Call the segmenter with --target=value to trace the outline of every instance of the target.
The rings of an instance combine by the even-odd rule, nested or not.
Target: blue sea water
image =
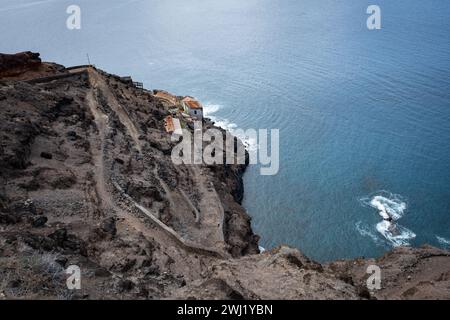
[[[86,63],[86,52],[94,64],[110,72],[132,76],[149,88],[165,89],[177,94],[196,96],[206,105],[207,113],[222,125],[231,128],[280,128],[280,172],[274,176],[260,176],[258,166],[251,166],[245,176],[245,207],[251,216],[254,230],[262,237],[261,245],[266,248],[287,244],[298,247],[308,255],[321,261],[360,256],[377,256],[397,245],[420,245],[426,243],[449,248],[450,240],[450,2],[445,0],[378,0],[374,1],[296,0],[229,0],[219,1],[197,0],[122,0],[69,0],[2,0],[0,4],[0,52],[40,51],[44,59],[70,65]],[[82,9],[82,30],[66,29],[66,7],[77,3]],[[382,17],[382,30],[369,31],[366,26],[368,4],[380,5]],[[391,224],[381,219],[384,214],[395,217]]]

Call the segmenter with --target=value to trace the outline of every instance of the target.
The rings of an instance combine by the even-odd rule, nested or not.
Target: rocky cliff
[[[428,247],[416,249],[401,248],[377,260],[340,261],[324,265],[311,261],[297,250],[284,246],[259,255],[258,236],[253,234],[248,216],[240,204],[243,190],[241,177],[245,169],[243,165],[174,165],[170,156],[174,144],[165,130],[163,120],[168,111],[163,102],[150,91],[140,89],[119,77],[89,66],[66,68],[56,64],[41,62],[37,53],[23,53],[15,55],[0,55],[0,298],[120,299],[203,298],[247,299],[370,299],[450,298],[450,252]],[[384,279],[381,290],[369,292],[365,284],[368,264],[380,265]],[[67,290],[65,269],[72,265],[80,266],[81,273],[81,290]],[[204,129],[214,125],[205,120]]]

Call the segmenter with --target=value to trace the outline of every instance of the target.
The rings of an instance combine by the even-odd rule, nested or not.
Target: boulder
[[[32,226],[36,228],[43,227],[46,223],[48,220],[48,218],[44,216],[40,216],[36,217],[33,217],[31,222]]]
[[[52,159],[53,157],[51,153],[45,152],[41,152],[40,156],[45,159]]]

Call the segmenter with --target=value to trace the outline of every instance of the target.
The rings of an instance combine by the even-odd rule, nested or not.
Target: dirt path
[[[190,169],[192,173],[191,176],[194,177],[194,181],[201,195],[200,199],[199,207],[201,214],[201,224],[205,226],[212,232],[207,236],[212,236],[219,241],[217,244],[224,243],[223,223],[224,219],[224,210],[220,199],[213,187],[208,187],[210,183],[202,173],[202,169],[196,166],[191,166]]]
[[[153,172],[156,177],[166,193],[167,201],[168,199],[172,215],[175,215],[182,225],[187,226],[193,226],[199,223],[200,218],[200,214],[197,209],[188,198],[184,196],[176,190],[172,190],[166,183],[158,174],[158,167],[156,164]],[[188,228],[184,232],[191,240],[195,240],[195,237],[190,236],[188,233]]]
[[[139,139],[140,134],[136,128],[128,113],[124,107],[120,105],[115,96],[110,89],[104,78],[96,71],[90,68],[89,75],[91,82],[95,83],[96,88],[102,92],[106,99],[110,108],[114,111],[119,118],[120,122],[126,127],[127,131],[130,135],[133,140],[136,147],[140,153],[142,152],[141,145]]]
[[[194,180],[201,192],[200,211],[195,207],[187,195],[181,190],[172,190],[158,174],[159,169],[156,164],[153,173],[159,181],[165,192],[170,205],[171,213],[176,216],[178,222],[177,229],[181,237],[201,247],[215,249],[226,253],[223,232],[223,210],[221,202],[214,189],[209,190],[206,186],[207,181],[201,176],[199,167],[192,170]],[[100,138],[100,143],[92,148],[94,164],[96,168],[95,173],[96,190],[99,198],[101,209],[106,210],[113,210],[130,226],[141,232],[146,236],[155,237],[154,230],[149,233],[146,226],[133,216],[132,212],[126,212],[116,205],[107,184],[108,180],[104,165],[105,145],[105,137],[110,129],[108,123],[108,115],[103,112],[97,97],[101,92],[107,101],[108,106],[114,111],[132,139],[138,151],[142,154],[141,142],[139,138],[139,133],[125,108],[121,106],[107,84],[103,77],[94,69],[87,69],[91,86],[86,98],[99,132]],[[177,246],[176,242],[172,240],[162,232],[158,237],[162,237],[160,241],[171,246]],[[158,214],[144,208],[157,219]]]
[[[122,226],[117,227],[125,233],[127,229],[132,228],[142,233],[145,237],[156,239],[159,243],[164,245],[166,249],[180,256],[183,255],[175,250],[177,246],[176,242],[162,232],[155,228],[150,230],[147,226],[130,212],[125,211],[119,206],[115,204],[107,187],[104,163],[105,141],[105,137],[108,130],[108,116],[101,111],[96,96],[96,92],[102,88],[98,86],[98,76],[95,76],[96,72],[89,71],[91,87],[86,97],[87,102],[97,127],[100,141],[97,145],[93,145],[92,151],[92,155],[95,168],[95,172],[96,190],[99,198],[101,210],[114,211],[122,222]],[[92,73],[95,75],[91,77]]]
[[[93,161],[95,168],[95,175],[96,189],[99,197],[101,209],[110,209],[112,204],[108,201],[109,197],[106,187],[103,161],[104,145],[104,132],[105,134],[108,119],[107,115],[103,114],[99,109],[95,96],[94,90],[90,89],[86,97],[86,100],[90,109],[99,132],[100,140],[100,144],[91,148],[92,152]]]
[[[182,231],[184,237],[203,246],[214,248],[225,251],[226,244],[224,240],[223,225],[224,211],[221,202],[214,189],[208,191],[205,179],[200,174],[200,168],[191,169],[193,172],[192,176],[196,185],[201,193],[201,198],[198,210],[194,205],[187,194],[182,189],[176,190],[171,190],[167,184],[159,177],[157,168],[155,165],[154,173],[164,190],[169,201],[172,214],[176,216],[181,225],[177,227]]]

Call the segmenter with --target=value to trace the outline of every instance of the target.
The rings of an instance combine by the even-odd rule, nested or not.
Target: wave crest
[[[203,106],[204,116],[208,118],[215,123],[214,125],[223,129],[238,137],[249,151],[253,151],[257,150],[258,145],[257,144],[257,140],[251,137],[240,134],[238,134],[236,130],[238,127],[238,125],[226,119],[219,117],[215,115],[223,106],[218,104],[214,104],[208,103]]]
[[[222,106],[218,104],[205,104],[203,107],[204,114],[207,118],[208,117],[212,114],[216,113],[218,111],[222,108]]]
[[[405,227],[389,221],[384,220],[377,224],[376,227],[377,231],[385,237],[394,247],[401,246],[406,246],[410,245],[410,241],[416,237],[415,233]]]
[[[356,228],[360,235],[371,238],[377,245],[382,245],[383,243],[383,241],[377,236],[375,232],[373,232],[369,226],[364,224],[363,223],[362,221],[358,221],[355,225]]]
[[[376,229],[393,247],[410,245],[410,241],[416,237],[416,234],[412,231],[398,224],[397,221],[404,216],[407,208],[407,203],[405,199],[399,195],[388,192],[383,190],[373,194],[368,197],[361,198],[360,202],[364,205],[378,210],[378,214],[384,219],[376,225]]]
[[[386,220],[397,220],[401,218],[404,214],[407,208],[407,204],[405,199],[399,195],[391,193],[387,191],[382,190],[367,197],[360,199],[361,203],[366,206],[369,206],[373,208],[377,209],[381,217]]]
[[[441,245],[445,248],[450,248],[450,240],[444,238],[436,235],[436,237],[437,239],[440,244]]]

